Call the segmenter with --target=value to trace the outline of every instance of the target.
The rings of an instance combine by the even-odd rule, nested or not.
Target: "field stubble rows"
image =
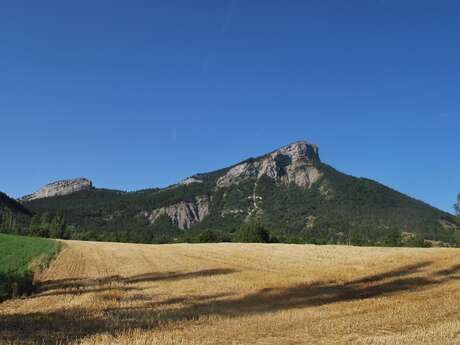
[[[453,249],[362,248],[357,247],[269,244],[205,244],[147,245],[65,241],[62,252],[51,266],[39,279],[39,293],[27,298],[13,300],[0,304],[0,344],[105,344],[184,344],[358,344],[362,345],[419,344],[457,344],[460,337],[460,251]]]

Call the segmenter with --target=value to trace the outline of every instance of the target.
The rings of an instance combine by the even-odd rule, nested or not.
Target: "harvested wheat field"
[[[39,292],[27,298],[8,301],[0,305],[0,343],[5,344],[281,344],[460,344],[460,251],[453,249],[362,248],[356,247],[269,244],[204,244],[146,245],[65,241],[63,250],[47,272],[40,277]]]

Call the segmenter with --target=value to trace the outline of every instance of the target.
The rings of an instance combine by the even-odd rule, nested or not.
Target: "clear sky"
[[[92,179],[96,186],[129,190],[168,185],[195,173],[218,169],[300,139],[318,144],[323,161],[346,173],[370,178],[450,212],[456,196],[460,191],[460,3],[456,1],[289,0],[129,1],[53,1],[2,1],[0,12],[0,104],[1,147],[0,190],[16,197],[26,194],[53,180],[83,176]]]

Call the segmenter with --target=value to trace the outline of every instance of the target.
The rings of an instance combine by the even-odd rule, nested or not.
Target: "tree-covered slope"
[[[452,238],[452,228],[448,226],[452,221],[452,216],[420,201],[416,200],[372,180],[345,175],[322,163],[321,168],[324,174],[321,181],[311,189],[305,190],[293,185],[287,186],[278,186],[269,179],[264,179],[259,182],[260,194],[263,198],[264,222],[277,230],[282,229],[280,236],[287,234],[315,242],[328,243],[346,243],[350,241],[351,237],[357,234],[365,240],[374,243],[382,239],[386,230],[394,228],[401,232],[420,233],[426,238],[450,242]]]
[[[27,226],[27,225],[30,220],[31,212],[23,205],[2,192],[0,192],[0,231],[15,232],[20,228]]]
[[[6,194],[2,192],[0,192],[0,212],[7,210],[8,210],[16,214],[19,214],[30,215],[30,211],[20,203],[16,201],[17,200],[11,198]]]

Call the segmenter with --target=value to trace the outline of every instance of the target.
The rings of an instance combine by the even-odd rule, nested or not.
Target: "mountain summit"
[[[321,175],[315,165],[320,162],[318,151],[318,147],[305,141],[298,141],[274,151],[258,159],[242,163],[235,166],[217,180],[217,187],[227,187],[240,182],[253,178],[259,178],[263,176],[267,176],[277,181],[281,181],[286,184],[293,183],[301,187],[310,186],[319,180]]]
[[[76,179],[59,180],[46,185],[36,192],[32,194],[25,196],[20,199],[23,201],[31,201],[37,199],[66,195],[69,194],[84,190],[89,190],[93,187],[91,181],[85,178],[74,178]]]
[[[91,181],[69,180],[52,184],[25,200],[25,205],[38,212],[51,212],[63,211],[75,230],[75,238],[104,239],[147,242],[162,239],[171,240],[208,230],[216,230],[222,233],[232,233],[244,222],[256,220],[262,223],[281,239],[321,243],[349,243],[352,238],[370,244],[379,243],[388,229],[394,229],[409,236],[420,234],[428,239],[449,241],[452,237],[451,215],[369,179],[358,178],[341,173],[323,162],[319,157],[318,146],[304,141],[298,141],[271,152],[213,172],[196,174],[168,188],[126,192],[92,188]]]

